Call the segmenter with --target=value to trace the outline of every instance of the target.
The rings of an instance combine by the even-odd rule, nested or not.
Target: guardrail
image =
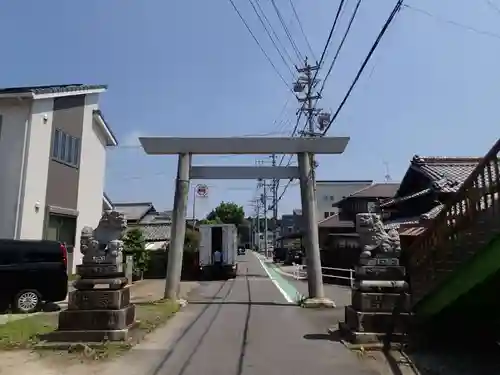
[[[349,280],[351,288],[353,287],[355,271],[354,269],[349,269],[329,267],[322,267],[322,276],[328,278],[340,279],[345,280]],[[303,265],[294,264],[295,267],[293,273],[294,278],[298,280],[307,278],[307,266]],[[332,275],[326,274],[323,272],[328,270],[347,273],[349,276]]]

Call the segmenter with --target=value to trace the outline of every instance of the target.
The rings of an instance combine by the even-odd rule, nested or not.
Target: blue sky
[[[3,36],[0,86],[72,83],[106,83],[110,90],[102,96],[101,107],[122,145],[109,151],[105,189],[114,201],[153,201],[158,209],[171,208],[176,161],[174,157],[145,156],[134,140],[140,135],[177,136],[226,136],[288,132],[292,129],[297,103],[265,58],[227,0],[196,1],[124,0],[45,0],[4,1],[0,13],[0,31]],[[386,161],[394,181],[402,177],[413,154],[428,156],[482,156],[499,136],[500,60],[500,13],[486,0],[406,0],[406,4],[425,10],[434,16],[408,9],[401,10],[347,103],[328,135],[348,135],[352,139],[344,155],[320,157],[319,179],[384,179]],[[350,35],[326,86],[320,107],[335,110],[396,0],[364,0]],[[320,54],[333,20],[338,1],[293,0],[316,56]],[[198,204],[197,216],[202,215],[222,200],[235,201],[246,206],[256,190],[254,181],[206,181],[210,188],[210,198]],[[255,34],[286,79],[291,79],[247,0],[234,0]],[[308,52],[287,0],[276,0],[301,51]],[[254,164],[255,157],[196,157],[196,164]],[[289,212],[300,205],[298,187],[292,187],[282,199],[280,212]],[[269,0],[259,0],[284,42],[285,36]],[[326,61],[330,63],[348,20],[349,12],[342,18]],[[472,27],[475,31],[454,25],[451,21]],[[277,118],[288,98],[289,104],[281,116]],[[356,1],[349,0],[347,9],[352,10]],[[500,0],[489,1],[500,9]]]

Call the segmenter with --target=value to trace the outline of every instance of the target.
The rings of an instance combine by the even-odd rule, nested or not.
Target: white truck
[[[200,234],[199,263],[202,279],[223,278],[232,278],[236,277],[237,269],[237,264],[236,260],[238,248],[238,244],[237,227],[233,224],[204,224],[199,227]],[[217,259],[217,255],[220,255],[220,259]],[[214,254],[218,251],[221,254]]]

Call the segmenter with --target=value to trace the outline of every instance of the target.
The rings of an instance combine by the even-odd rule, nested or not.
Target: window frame
[[[71,136],[59,128],[55,128],[54,130],[52,142],[51,147],[51,156],[52,160],[70,167],[78,169],[79,167],[81,148],[81,138]]]

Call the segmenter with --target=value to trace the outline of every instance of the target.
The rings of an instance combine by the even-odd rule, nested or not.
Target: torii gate
[[[200,138],[154,137],[140,137],[139,141],[147,155],[178,155],[178,165],[172,219],[172,226],[165,291],[165,297],[176,301],[178,296],[182,267],[183,247],[186,228],[186,212],[190,179],[283,179],[300,178],[300,183],[302,210],[306,227],[305,245],[308,273],[308,286],[309,298],[304,305],[317,306],[334,306],[334,302],[325,298],[322,278],[319,246],[318,225],[315,202],[314,182],[311,167],[311,154],[342,154],[351,138],[347,137],[298,138],[284,137],[246,137]],[[194,155],[231,155],[298,154],[298,167],[240,166],[191,166],[192,157]]]

